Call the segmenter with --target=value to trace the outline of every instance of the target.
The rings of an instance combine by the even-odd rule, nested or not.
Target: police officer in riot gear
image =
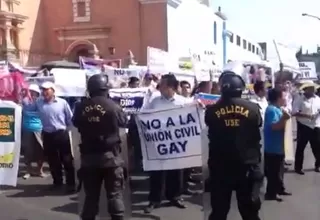
[[[243,79],[238,75],[231,71],[224,71],[219,80],[221,88],[221,99],[215,104],[208,107],[205,113],[205,122],[208,127],[209,149],[209,153],[208,166],[210,175],[208,185],[211,198],[211,213],[208,220],[226,220],[230,207],[232,192],[235,191],[237,198],[239,211],[243,220],[260,220],[259,216],[259,212],[261,204],[259,194],[263,179],[263,174],[260,168],[261,160],[260,129],[262,122],[258,105],[249,101],[242,99],[241,96],[245,86]]]
[[[76,107],[73,122],[75,127],[77,127],[81,136],[81,144],[79,145],[81,157],[81,167],[79,173],[85,192],[85,199],[83,209],[81,214],[82,220],[95,220],[98,210],[101,184],[103,183],[107,193],[108,209],[112,220],[124,220],[124,214],[123,190],[124,184],[124,161],[120,155],[121,151],[120,144],[119,127],[124,127],[126,124],[126,117],[119,106],[118,106],[111,100],[108,97],[107,77],[99,74],[90,77],[87,84],[87,88],[90,98],[85,99]]]

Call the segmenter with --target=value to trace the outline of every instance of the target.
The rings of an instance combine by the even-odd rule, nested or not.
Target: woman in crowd
[[[23,99],[22,104],[23,108],[22,115],[22,147],[24,150],[24,157],[27,168],[27,173],[22,177],[27,180],[32,175],[43,177],[47,177],[43,170],[44,159],[42,138],[41,135],[42,128],[42,124],[37,112],[30,111],[30,107],[33,102],[35,102],[40,95],[40,91],[39,86],[35,84],[31,84],[29,87],[29,95]],[[37,162],[37,169],[34,173],[32,166],[32,162]]]

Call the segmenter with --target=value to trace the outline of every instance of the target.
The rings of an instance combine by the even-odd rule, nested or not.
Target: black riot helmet
[[[92,76],[88,79],[87,85],[87,89],[90,95],[90,96],[98,94],[105,93],[108,89],[108,80],[107,76],[100,74],[96,74]]]
[[[222,97],[232,98],[233,97],[241,97],[242,93],[245,88],[245,83],[241,76],[231,71],[226,71],[222,73],[219,79],[219,83],[220,85]]]

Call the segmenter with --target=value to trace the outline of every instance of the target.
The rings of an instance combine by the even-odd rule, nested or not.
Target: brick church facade
[[[26,66],[36,66],[47,61],[54,60],[67,59],[71,61],[75,61],[79,55],[103,57],[105,59],[125,59],[128,55],[128,50],[131,50],[139,64],[145,64],[147,56],[146,51],[147,46],[150,46],[167,50],[168,46],[167,33],[167,5],[174,7],[178,7],[182,0],[62,0],[0,0],[0,18],[1,42],[2,46],[0,55],[2,59],[14,60]]]

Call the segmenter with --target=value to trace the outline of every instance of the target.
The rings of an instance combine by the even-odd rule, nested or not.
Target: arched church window
[[[73,21],[76,22],[89,22],[91,18],[91,0],[72,0],[73,6]]]

